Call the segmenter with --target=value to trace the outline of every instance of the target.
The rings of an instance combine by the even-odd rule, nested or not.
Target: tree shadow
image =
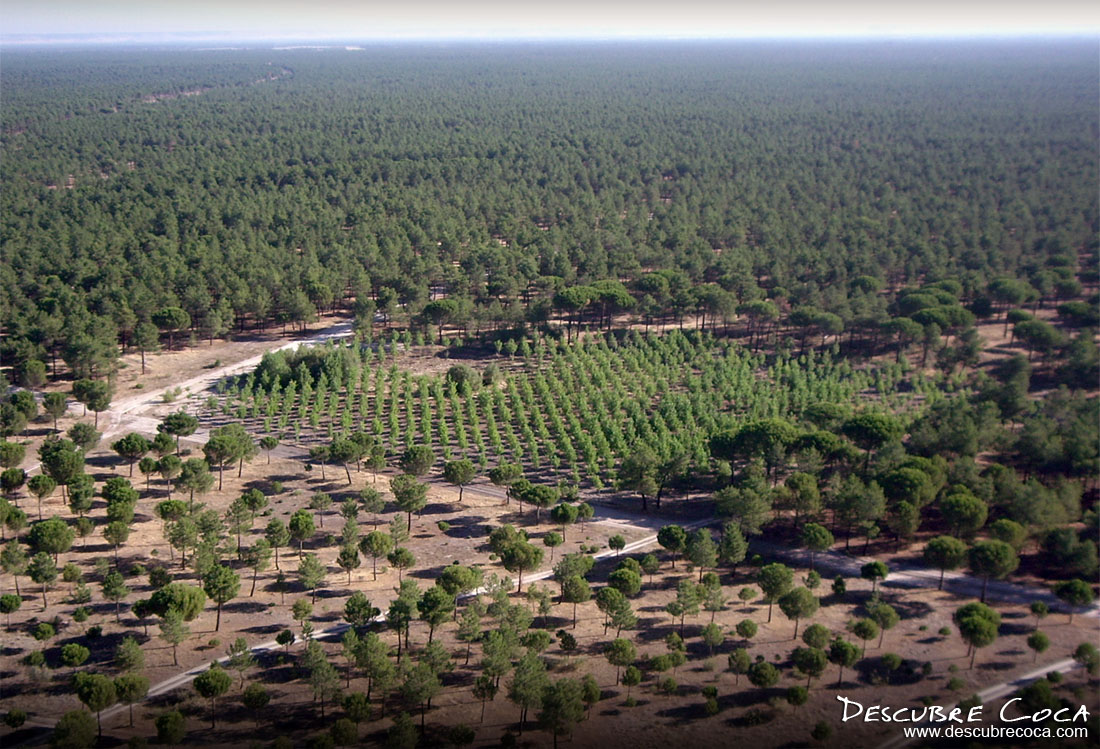
[[[246,601],[233,601],[225,603],[222,608],[224,613],[258,614],[269,610],[269,606],[265,603],[245,600]]]
[[[975,663],[974,669],[987,672],[999,672],[1011,670],[1016,665],[1010,661],[994,661],[996,662]],[[979,659],[981,655],[979,652]]]
[[[452,538],[476,538],[488,535],[488,528],[482,524],[486,521],[484,516],[477,515],[473,516],[462,515],[448,521],[450,526],[445,535]]]

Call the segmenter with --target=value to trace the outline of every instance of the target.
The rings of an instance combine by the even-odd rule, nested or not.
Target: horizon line
[[[932,32],[871,31],[825,34],[800,33],[780,34],[622,34],[600,33],[585,34],[449,35],[392,34],[359,36],[321,32],[307,35],[278,32],[262,34],[234,31],[156,31],[0,33],[0,45],[27,46],[64,46],[68,45],[115,46],[143,43],[182,44],[215,41],[259,44],[280,43],[297,43],[303,46],[341,46],[361,44],[426,43],[503,43],[592,42],[742,42],[765,41],[803,42],[940,41],[1022,41],[1063,40],[1096,41],[1100,36],[1099,28],[1051,30],[1032,32],[985,32],[974,30]]]

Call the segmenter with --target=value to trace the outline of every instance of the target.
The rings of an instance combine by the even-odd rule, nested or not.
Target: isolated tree
[[[925,563],[939,569],[941,573],[939,578],[938,589],[942,590],[945,571],[957,569],[967,560],[967,548],[964,542],[952,536],[939,536],[930,540],[924,549],[923,556]]]
[[[85,663],[90,655],[90,651],[85,647],[77,643],[68,643],[61,648],[61,659],[62,665],[71,668],[75,668]]]
[[[333,441],[329,447],[329,459],[334,463],[342,465],[345,469],[348,486],[352,486],[352,481],[350,473],[350,464],[358,462],[362,456],[362,448],[356,443],[349,439],[342,438],[338,438]]]
[[[523,730],[529,709],[540,707],[543,693],[549,682],[544,661],[534,652],[529,650],[517,663],[511,680],[508,685],[508,698],[521,708],[520,718],[521,722],[520,730]]]
[[[371,557],[372,561],[372,579],[377,579],[377,559],[384,558],[392,551],[393,545],[392,537],[380,531],[372,531],[365,536],[359,543],[360,550],[367,556]]]
[[[57,421],[66,413],[68,406],[66,395],[65,393],[56,391],[43,394],[42,404],[44,412],[52,418],[54,432],[58,431]]]
[[[127,673],[114,678],[114,685],[118,701],[129,706],[129,725],[133,727],[133,705],[143,700],[147,694],[150,686],[148,677],[134,673]]]
[[[156,325],[150,322],[144,321],[140,321],[135,327],[131,339],[131,343],[139,350],[141,359],[141,374],[146,375],[146,361],[145,356],[147,352],[156,351],[159,347],[159,331]]]
[[[708,528],[698,528],[688,539],[686,550],[686,555],[693,565],[699,568],[699,577],[701,582],[704,569],[714,567],[718,560],[717,548]]]
[[[866,642],[879,636],[879,626],[871,619],[864,618],[857,621],[852,628],[852,633],[864,643],[860,656],[862,658],[866,648]]]
[[[322,492],[317,492],[310,498],[309,509],[313,510],[316,514],[317,522],[320,528],[324,527],[323,523],[324,513],[332,507],[332,499],[329,494]]]
[[[838,676],[837,687],[841,686],[844,668],[851,668],[857,663],[861,656],[861,651],[859,647],[852,643],[838,638],[832,642],[829,648],[828,655],[829,661],[839,667]]]
[[[201,588],[182,583],[177,582],[166,585],[154,592],[150,599],[151,612],[162,617],[170,610],[178,611],[185,621],[192,621],[202,613],[206,602],[206,594]]]
[[[279,441],[277,437],[270,435],[262,437],[259,441],[259,446],[265,452],[267,459],[267,464],[270,465],[271,457],[271,452],[279,445]]]
[[[192,683],[195,691],[203,698],[210,700],[211,729],[216,728],[216,699],[227,692],[232,683],[230,675],[215,662],[211,667],[197,676]]]
[[[461,459],[445,463],[443,473],[445,480],[459,488],[459,501],[462,501],[464,487],[472,482],[476,475],[476,469],[473,463],[467,459]]]
[[[158,431],[169,435],[175,437],[176,443],[176,453],[178,454],[180,450],[179,445],[180,437],[189,436],[195,432],[198,428],[199,422],[197,418],[183,411],[180,411],[167,415],[157,427]]]
[[[576,610],[577,604],[586,602],[592,598],[591,590],[587,581],[580,574],[571,574],[562,580],[561,595],[562,602],[573,604],[573,628],[576,628]]]
[[[423,445],[414,445],[406,450],[399,459],[399,464],[403,472],[408,475],[419,477],[426,475],[434,464],[435,456],[430,447]]]
[[[522,467],[516,464],[508,463],[503,463],[489,470],[488,476],[493,485],[507,487],[522,477],[523,473]]]
[[[329,460],[330,450],[329,445],[318,445],[309,449],[308,454],[309,459],[319,464],[321,468],[321,476],[323,481],[327,480],[325,474],[325,467]],[[307,464],[307,469],[310,467]]]
[[[38,450],[38,455],[42,465],[43,472],[55,481],[58,485],[65,486],[82,472],[84,464],[84,455],[76,445],[70,440],[51,437],[45,440]]]
[[[566,540],[566,529],[577,521],[579,513],[577,506],[567,502],[562,502],[551,508],[550,515],[552,521],[561,527],[561,538],[563,542]]]
[[[423,735],[426,709],[430,706],[431,701],[442,689],[442,685],[436,673],[425,663],[417,663],[416,665],[406,670],[400,689],[401,696],[409,704],[419,706],[421,715],[421,732]]]
[[[27,482],[27,487],[29,491],[37,499],[38,514],[39,520],[42,520],[42,500],[50,495],[55,489],[57,484],[49,475],[40,474],[31,477]]]
[[[111,445],[112,449],[121,457],[127,461],[129,465],[129,475],[132,476],[134,464],[149,452],[151,445],[149,441],[141,435],[136,433],[130,433],[117,440]]]
[[[416,564],[416,559],[412,552],[406,547],[395,547],[387,556],[387,560],[399,573],[399,584],[403,577],[403,571],[412,567]]]
[[[740,675],[746,674],[753,662],[751,657],[746,649],[742,648],[738,648],[729,654],[727,669],[735,675],[735,685],[739,684]]]
[[[551,557],[550,561],[553,562],[554,556],[554,550],[563,543],[562,535],[553,531],[549,531],[542,537],[543,545],[551,550]]]
[[[983,584],[980,600],[984,603],[989,579],[1002,579],[1013,572],[1019,566],[1019,559],[1016,553],[1010,545],[1002,541],[991,540],[978,543],[971,547],[968,553],[969,568],[974,575],[982,578]]]
[[[113,393],[113,388],[107,380],[85,380],[74,382],[73,393],[75,398],[95,413],[94,429],[98,429],[98,414],[108,409]]]
[[[688,538],[686,531],[681,527],[677,525],[663,526],[658,532],[657,537],[658,542],[661,546],[672,554],[672,566],[675,570],[675,558],[685,552]]]
[[[212,433],[210,439],[202,446],[203,453],[209,466],[218,470],[218,491],[222,490],[225,464],[234,462],[238,448],[232,436],[224,433]]]
[[[251,590],[248,597],[253,597],[256,588],[258,575],[270,566],[272,555],[272,549],[270,544],[266,538],[259,539],[244,553],[243,558],[246,566],[253,570]]]
[[[880,601],[867,608],[871,618],[878,625],[880,633],[877,647],[881,648],[885,632],[895,627],[900,620],[900,617],[895,608],[884,602]]]
[[[814,570],[814,558],[815,552],[824,552],[831,548],[834,542],[834,538],[831,532],[823,526],[815,523],[808,523],[802,527],[801,540],[802,545],[810,551],[810,568]]]
[[[427,589],[422,593],[417,605],[420,619],[429,625],[429,634],[428,643],[432,643],[435,630],[439,625],[446,621],[455,609],[454,596],[437,583]]]
[[[185,460],[181,467],[178,483],[181,487],[189,491],[189,506],[193,511],[194,505],[194,497],[196,493],[201,495],[211,490],[214,484],[214,476],[210,473],[209,468],[205,460],[197,458]]]
[[[3,613],[7,618],[6,626],[10,630],[11,626],[10,617],[12,613],[18,611],[22,603],[22,599],[20,595],[16,594],[3,594],[0,598],[0,613]]]
[[[90,713],[82,710],[77,710],[64,713],[56,724],[50,742],[52,749],[88,749],[95,745],[97,736],[97,725]]]
[[[303,509],[299,509],[293,513],[287,526],[289,532],[290,538],[299,543],[299,556],[301,557],[305,541],[311,538],[315,532],[315,528],[313,518],[307,510]]]
[[[111,679],[101,674],[84,672],[78,672],[73,678],[74,689],[79,700],[92,712],[96,713],[97,727],[97,733],[101,738],[102,730],[100,717],[103,710],[116,703],[117,695],[114,684]]]
[[[186,722],[182,714],[177,709],[162,714],[155,719],[155,725],[158,743],[171,746],[181,744],[186,736]]]
[[[0,551],[0,567],[6,573],[12,575],[17,596],[21,596],[19,585],[19,577],[27,572],[29,561],[28,555],[23,545],[16,538],[8,541]]]
[[[1074,613],[1074,609],[1087,606],[1093,602],[1094,598],[1091,586],[1083,580],[1075,579],[1057,583],[1052,590],[1058,598],[1069,608],[1069,622],[1072,623]]]
[[[797,670],[807,677],[806,689],[810,688],[811,680],[819,677],[824,673],[829,661],[827,655],[824,650],[812,647],[800,648],[795,649],[792,654],[792,659]]]
[[[220,616],[223,604],[234,598],[238,595],[240,587],[240,579],[236,572],[228,567],[219,564],[211,568],[203,577],[203,589],[206,594],[217,606],[217,614],[215,631],[220,630]]]
[[[799,620],[811,617],[819,609],[819,601],[810,590],[804,587],[800,587],[792,590],[778,598],[778,603],[784,614],[795,623],[793,639],[797,638]]]
[[[1038,655],[1044,652],[1049,648],[1050,640],[1046,634],[1038,630],[1036,630],[1029,635],[1026,641],[1027,646],[1034,652],[1033,663],[1037,661]]]
[[[618,472],[617,482],[620,489],[635,491],[642,497],[642,511],[646,512],[648,508],[647,504],[648,498],[656,495],[659,489],[657,478],[659,458],[648,446],[638,445],[623,460]]]
[[[173,608],[164,613],[159,626],[161,638],[173,647],[173,665],[178,666],[177,650],[179,645],[186,640],[190,633],[189,627],[187,626],[181,613]]]
[[[582,685],[574,679],[563,678],[545,686],[541,698],[541,710],[537,716],[540,727],[553,735],[553,747],[557,749],[558,736],[571,735],[575,725],[583,719],[585,710]]]
[[[265,529],[265,539],[271,547],[274,553],[275,563],[276,569],[280,569],[278,559],[278,552],[279,548],[288,544],[291,539],[291,536],[288,529],[279,518],[273,518],[269,522]]]
[[[759,571],[757,581],[768,604],[768,622],[770,623],[772,615],[772,606],[778,599],[790,590],[793,584],[793,571],[784,564],[776,562],[764,566]]]
[[[244,637],[237,637],[230,645],[227,649],[227,666],[238,673],[241,688],[243,688],[244,682],[244,673],[250,668],[256,665],[256,660],[251,651]]]
[[[391,491],[394,496],[395,503],[399,509],[407,514],[406,531],[411,533],[411,517],[414,512],[418,513],[426,507],[427,485],[419,481],[411,474],[402,474],[391,479],[390,484]]]
[[[756,661],[748,668],[747,673],[750,683],[761,689],[766,689],[771,687],[778,683],[780,674],[777,668],[766,661]]]
[[[143,651],[137,641],[132,637],[125,637],[115,650],[113,663],[120,670],[127,673],[140,671],[144,668],[145,660]]]
[[[342,546],[337,558],[337,565],[347,573],[349,586],[351,583],[351,573],[360,566],[361,562],[357,546],[353,544],[346,544]]]
[[[997,640],[998,626],[989,618],[978,615],[972,615],[957,620],[957,625],[961,637],[969,645],[971,658],[969,668],[973,668],[974,661],[978,649],[991,645]]]
[[[47,610],[47,592],[49,588],[57,579],[58,571],[54,560],[46,552],[39,552],[31,558],[27,568],[27,573],[33,582],[40,585],[42,590],[43,610]]]
[[[1100,673],[1100,650],[1096,646],[1089,642],[1083,642],[1073,651],[1073,657],[1076,662],[1082,665],[1090,676],[1095,676]]]
[[[252,682],[242,691],[242,703],[245,708],[252,712],[257,726],[259,725],[259,718],[261,713],[267,706],[270,702],[271,696],[267,689],[261,684],[257,682]],[[349,717],[353,711],[349,710]]]
[[[179,476],[182,470],[183,463],[177,455],[172,454],[161,457],[157,463],[157,471],[161,477],[165,480],[167,488],[167,495],[171,499],[172,483],[173,479]]]
[[[522,594],[523,572],[535,570],[540,566],[543,556],[542,550],[525,540],[510,544],[502,550],[500,556],[503,566],[510,572],[517,574],[517,592]]]
[[[121,602],[130,592],[130,588],[126,586],[123,576],[116,570],[105,575],[101,584],[102,592],[105,599],[115,603],[116,622],[120,622],[119,607]]]
[[[877,582],[886,578],[889,573],[889,569],[887,565],[880,561],[873,561],[863,565],[860,570],[861,578],[872,581],[872,595],[874,595],[877,587]]]
[[[299,581],[305,589],[311,592],[311,603],[315,603],[317,589],[323,586],[326,573],[325,567],[316,554],[307,554],[300,560],[297,573]]]

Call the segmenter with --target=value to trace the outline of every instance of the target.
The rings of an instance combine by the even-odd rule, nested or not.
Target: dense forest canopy
[[[680,269],[693,284],[716,281],[740,303],[768,294],[854,319],[885,314],[881,297],[851,293],[851,281],[870,275],[882,289],[958,277],[968,301],[1001,275],[1032,280],[1095,249],[1097,230],[1097,51],[1085,43],[861,44],[379,45],[363,50],[4,50],[1,303],[6,365],[53,358],[113,358],[113,347],[167,306],[185,309],[192,329],[218,336],[229,327],[301,320],[387,287],[414,313],[439,289],[504,322],[524,294],[612,277],[631,283],[652,269]]]

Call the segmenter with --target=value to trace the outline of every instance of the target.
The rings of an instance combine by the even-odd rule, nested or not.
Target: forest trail
[[[1053,593],[1043,588],[996,580],[989,580],[985,598],[1011,604],[1025,605],[1035,601],[1045,602],[1053,610],[1065,610],[1065,606]],[[939,570],[913,565],[900,566],[895,564],[891,567],[889,576],[881,583],[879,587],[932,588],[938,587],[940,576]],[[877,561],[874,557],[849,556],[837,551],[817,552],[814,556],[814,565],[816,569],[855,578],[860,578],[860,568],[868,562]],[[793,549],[776,543],[753,539],[750,543],[750,550],[809,567],[810,555],[807,550]],[[974,598],[980,597],[982,589],[982,580],[962,572],[948,571],[944,574],[943,590]],[[1074,614],[1090,617],[1100,617],[1100,602]]]
[[[272,342],[272,346],[262,353],[234,363],[210,370],[189,379],[115,401],[105,413],[110,420],[101,440],[106,441],[123,433],[141,430],[155,432],[155,423],[150,430],[148,423],[142,420],[142,414],[156,405],[163,404],[165,393],[178,389],[191,394],[201,393],[223,378],[248,372],[256,368],[266,353],[291,349],[304,345],[314,345],[350,337],[352,328],[351,322],[341,322],[306,336],[281,343]]]

